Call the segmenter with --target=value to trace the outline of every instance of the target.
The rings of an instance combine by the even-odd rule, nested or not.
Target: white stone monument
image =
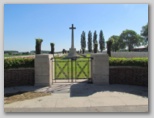
[[[72,30],[72,34],[71,32],[72,35],[71,40],[72,38],[71,43],[71,48],[70,48],[68,56],[66,58],[78,57],[79,56],[76,52],[76,48],[74,48],[74,29],[75,29],[77,28],[73,26],[73,25],[72,23],[72,27],[68,28]]]

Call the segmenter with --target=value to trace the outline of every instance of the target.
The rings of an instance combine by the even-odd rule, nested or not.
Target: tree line
[[[138,35],[134,30],[125,29],[127,30],[122,31],[122,32],[119,36],[117,35],[113,35],[105,42],[103,31],[101,30],[99,34],[99,48],[101,52],[105,49],[105,43],[107,44],[107,48],[106,46],[108,52],[112,51],[116,51],[114,52],[121,50],[126,49],[127,46],[128,51],[132,51],[134,48],[135,47],[142,45],[147,45],[148,43],[148,23],[144,26],[142,26],[140,35],[139,33]],[[98,47],[97,34],[96,29],[93,34],[93,38],[92,37],[92,32],[90,31],[88,32],[87,45],[88,52],[92,52],[97,53],[98,51]],[[86,48],[86,35],[85,31],[82,31],[81,38],[81,47],[82,53],[84,53]],[[92,38],[93,39],[93,43],[92,40]]]
[[[87,44],[88,52],[92,52],[93,51],[95,53],[99,52],[98,51],[98,47],[97,34],[96,29],[93,34],[93,38],[92,37],[92,33],[90,30],[88,33],[88,40]],[[102,29],[99,34],[99,48],[101,52],[105,49],[105,41]],[[84,53],[86,48],[86,35],[85,31],[82,31],[81,38],[81,47],[82,53]],[[93,41],[91,40],[93,39]]]
[[[110,42],[111,44],[111,51],[115,51],[115,52],[120,50],[121,49],[126,49],[127,46],[128,50],[128,51],[132,51],[135,47],[139,46],[144,45],[144,46],[148,44],[148,23],[144,26],[142,26],[140,34],[138,34],[133,30],[129,30],[127,29],[123,31],[122,32],[119,36],[117,35],[113,35],[109,38],[107,42]]]

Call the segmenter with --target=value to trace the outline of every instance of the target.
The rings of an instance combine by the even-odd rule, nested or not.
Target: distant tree
[[[82,50],[80,48],[80,53],[82,53]]]
[[[90,30],[88,33],[88,52],[92,52],[92,32]]]
[[[64,50],[63,48],[62,53],[65,54],[66,52],[65,48]]]
[[[67,52],[64,48],[63,50],[63,54],[65,54]]]
[[[140,46],[143,41],[143,38],[134,31],[132,30],[125,30],[121,33],[120,38],[120,42],[125,45],[123,46],[126,47],[127,46],[129,51],[130,51],[136,46]]]
[[[12,55],[12,53],[10,52],[7,53],[10,55]]]
[[[116,52],[117,51],[120,49],[121,46],[123,49],[122,44],[121,42],[120,44],[119,37],[120,36],[114,35],[112,36],[107,40],[111,40],[112,41],[112,45],[111,50]]]
[[[97,39],[97,35],[96,31],[94,31],[93,40],[93,46],[95,49],[95,44],[99,45],[98,44]],[[95,54],[95,51],[94,52]]]
[[[99,36],[99,42],[101,53],[105,48],[105,39],[104,38],[103,31],[101,29]]]
[[[141,37],[142,35],[145,39],[147,43],[148,39],[148,22],[146,25],[142,27],[141,33]]]
[[[111,50],[112,44],[112,40],[109,40],[105,43],[107,43],[107,53],[109,56],[110,58],[111,56]]]
[[[84,30],[81,35],[81,47],[83,54],[84,54],[86,46],[86,38]]]
[[[51,54],[55,55],[54,54],[54,53],[55,47],[54,49],[55,44],[54,43],[50,43],[51,49]]]
[[[63,49],[62,51],[63,55],[65,53],[65,49]]]
[[[36,54],[41,54],[41,45],[43,41],[42,39],[36,39],[36,47],[35,45],[36,52],[35,50]]]

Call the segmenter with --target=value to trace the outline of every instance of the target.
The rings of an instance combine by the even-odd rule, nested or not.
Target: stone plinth
[[[51,57],[52,59],[53,55],[47,55],[37,54],[39,55],[35,55],[35,86],[51,86],[52,82],[52,77],[53,73],[52,70],[53,64],[51,60]]]
[[[78,57],[80,56],[76,53],[76,48],[70,48],[68,56],[65,58],[69,58]]]
[[[92,62],[92,80],[94,84],[109,84],[109,58],[107,54],[92,54],[93,59],[94,58]]]

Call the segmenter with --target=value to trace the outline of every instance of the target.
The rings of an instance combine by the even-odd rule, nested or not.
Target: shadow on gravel
[[[70,88],[70,96],[73,97],[77,97],[88,96],[98,92],[119,92],[132,94],[137,95],[144,97],[147,97],[148,99],[148,87],[139,86],[129,85],[112,84],[108,85],[96,85],[88,83],[82,82],[81,83],[73,84]]]
[[[37,86],[39,87],[33,86],[24,86],[12,87],[4,88],[4,96],[12,96],[14,94],[20,94],[26,92],[34,91],[38,92],[53,93],[70,93],[70,97],[84,97],[92,95],[98,92],[120,92],[121,94],[125,93],[137,95],[148,98],[148,87],[141,86],[127,85],[114,84],[106,85],[96,85],[86,82],[88,81],[82,81],[84,82],[74,83],[56,83],[51,86],[53,87],[45,87]]]

